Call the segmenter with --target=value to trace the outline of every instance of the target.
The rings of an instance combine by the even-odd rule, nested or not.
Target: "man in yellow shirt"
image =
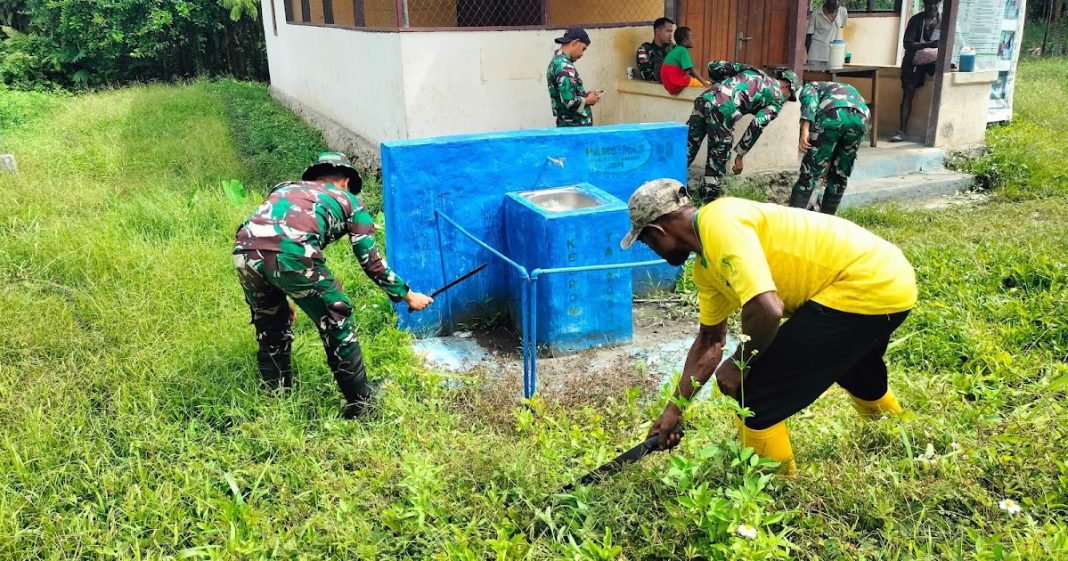
[[[794,471],[793,451],[784,420],[806,407],[835,383],[846,389],[859,413],[868,417],[902,410],[887,384],[887,371],[883,357],[893,331],[902,323],[917,299],[915,273],[899,248],[843,218],[735,198],[718,199],[698,209],[692,206],[684,185],[672,179],[658,179],[643,184],[629,199],[631,229],[620,245],[625,250],[639,239],[672,265],[682,265],[692,252],[698,255],[693,269],[700,311],[700,331],[689,351],[675,396],[688,400],[714,374],[721,391],[751,410],[753,415],[738,423],[744,445],[753,447],[758,454],[780,461],[788,473]],[[648,434],[659,434],[662,449],[675,446],[681,437],[672,431],[683,421],[679,407],[669,404]],[[743,342],[729,360],[720,362],[727,332],[727,317],[741,307]]]

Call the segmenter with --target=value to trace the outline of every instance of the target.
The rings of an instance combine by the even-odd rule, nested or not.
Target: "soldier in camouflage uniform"
[[[793,189],[790,203],[791,207],[808,208],[812,193],[822,175],[827,172],[826,188],[818,205],[819,211],[829,214],[835,214],[845,190],[861,143],[868,130],[869,111],[863,99],[853,86],[834,82],[809,82],[804,85],[799,96],[801,107],[801,128],[798,148],[805,153],[801,166],[799,177]]]
[[[652,42],[647,42],[640,45],[636,52],[636,60],[637,68],[640,79],[645,81],[660,82],[661,67],[665,58],[673,47],[672,39],[675,28],[674,22],[665,16],[653,21],[654,37]]]
[[[774,78],[762,71],[747,65],[722,61],[711,61],[708,65],[710,81],[714,83],[695,100],[694,108],[688,123],[688,165],[693,162],[706,135],[709,141],[704,179],[700,192],[694,193],[693,200],[699,206],[716,199],[722,195],[721,181],[726,172],[726,165],[734,138],[733,127],[746,114],[754,115],[754,119],[735,148],[736,156],[733,168],[735,175],[743,171],[743,157],[754,145],[767,125],[776,118],[786,100],[795,101],[800,83],[795,73],[789,70],[777,71]]]
[[[350,418],[360,414],[371,396],[361,352],[353,327],[352,306],[327,264],[322,251],[329,244],[348,234],[355,255],[365,273],[384,290],[393,302],[406,301],[412,309],[421,310],[433,302],[431,298],[409,289],[403,280],[391,270],[376,248],[374,223],[356,195],[361,191],[362,181],[346,155],[326,151],[304,173],[301,181],[283,183],[274,187],[267,198],[237,230],[233,260],[252,318],[259,347],[257,362],[264,383],[270,387],[290,387],[292,382],[290,351],[293,337],[291,326],[295,313],[286,300],[292,298],[317,326],[326,351],[327,361],[347,402],[345,416]]]
[[[561,37],[554,40],[561,45],[548,66],[546,75],[550,100],[557,127],[593,126],[591,107],[599,101],[602,91],[586,92],[573,63],[583,56],[590,43],[589,35],[581,28],[571,28]]]

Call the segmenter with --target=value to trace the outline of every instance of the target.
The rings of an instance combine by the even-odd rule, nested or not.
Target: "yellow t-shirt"
[[[701,208],[696,218],[703,249],[703,259],[698,259],[694,268],[694,281],[698,291],[701,324],[716,325],[755,296],[776,290],[788,316],[809,300],[840,311],[866,315],[890,314],[909,310],[916,304],[917,292],[914,269],[896,246],[845,219],[800,209],[733,198],[721,198]]]

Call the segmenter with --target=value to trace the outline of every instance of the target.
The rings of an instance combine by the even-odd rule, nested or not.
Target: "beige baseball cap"
[[[638,238],[642,230],[657,219],[678,209],[691,204],[686,188],[681,182],[670,178],[653,179],[645,183],[634,192],[629,199],[628,206],[631,222],[631,229],[621,241],[619,246],[624,250],[629,249]]]

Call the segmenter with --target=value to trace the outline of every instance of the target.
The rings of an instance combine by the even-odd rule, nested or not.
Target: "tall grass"
[[[75,97],[51,98],[43,112],[26,109],[4,139],[19,158],[21,175],[0,177],[7,204],[0,216],[0,533],[0,559],[124,558],[747,559],[1052,559],[1068,557],[1068,466],[1064,463],[1068,272],[1068,196],[1041,183],[1017,185],[1021,194],[979,207],[923,212],[887,208],[854,210],[849,216],[902,245],[920,274],[921,300],[890,351],[891,381],[910,413],[902,420],[860,424],[843,396],[833,391],[791,422],[802,475],[788,481],[774,479],[735,447],[729,407],[719,398],[692,406],[687,435],[677,456],[655,455],[622,474],[569,496],[555,496],[557,489],[641,438],[644,426],[658,411],[657,399],[631,391],[571,411],[537,400],[524,407],[484,395],[473,382],[448,390],[440,375],[417,368],[408,336],[394,328],[393,310],[341,246],[327,256],[356,305],[359,334],[374,378],[386,379],[381,415],[358,423],[338,419],[340,402],[313,326],[299,317],[295,347],[296,389],[289,395],[271,395],[258,389],[251,326],[228,258],[234,229],[272,181],[297,176],[323,141],[267,98],[261,85],[221,82],[133,88]],[[1020,121],[997,131],[1027,140],[1029,115],[1046,112],[1051,135],[1068,133],[1068,123],[1033,98],[1065,98],[1065,83],[1037,81],[1018,96]],[[237,209],[220,192],[223,179],[240,179],[253,190],[252,201]],[[1021,502],[1023,513],[1012,516],[997,507],[1006,497]],[[757,539],[745,539],[734,530],[741,521],[759,528]],[[1042,146],[1031,148],[1043,169],[1057,169]],[[1042,197],[1023,196],[1031,185]]]
[[[981,186],[997,190],[1000,196],[1010,199],[1019,199],[1068,194],[1068,143],[1065,139],[1065,133],[1068,129],[1068,112],[1058,100],[1065,96],[1068,77],[1068,58],[1025,58],[1020,61],[1016,81],[1014,104],[1014,117],[1011,123],[993,126],[987,133],[988,154],[972,164],[970,171],[976,174]]]

